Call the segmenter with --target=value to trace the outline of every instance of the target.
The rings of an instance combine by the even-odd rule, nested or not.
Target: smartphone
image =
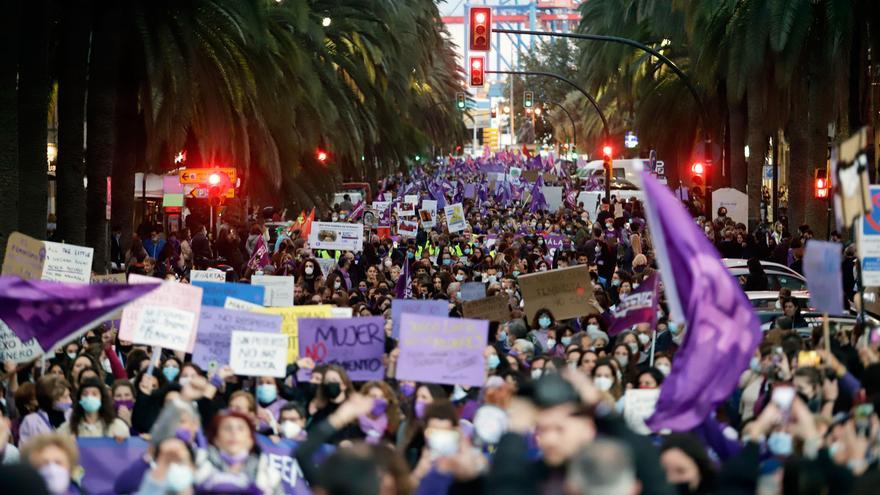
[[[796,395],[795,387],[788,385],[776,385],[773,390],[771,398],[772,403],[776,405],[781,410],[783,418],[781,422],[786,423],[790,414],[791,406]]]
[[[798,354],[798,361],[797,363],[799,368],[808,367],[818,367],[821,363],[821,356],[815,351],[800,351]]]
[[[867,341],[870,348],[877,349],[880,345],[880,327],[868,328]]]
[[[857,406],[854,413],[854,417],[856,432],[859,436],[866,437],[870,437],[871,421],[871,417],[874,412],[874,406],[870,403],[864,403]]]

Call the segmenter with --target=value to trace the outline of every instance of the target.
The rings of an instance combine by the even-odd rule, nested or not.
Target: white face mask
[[[312,275],[314,272],[314,268],[310,266],[306,266],[308,267],[305,267],[304,271],[306,275]]]
[[[341,281],[337,279],[334,283],[334,289],[340,289],[342,284],[341,285]]]
[[[655,366],[664,376],[668,376],[671,370],[671,369],[670,365],[663,363],[665,364],[658,364]]]
[[[531,370],[531,377],[533,380],[537,380],[541,377],[543,373],[543,369],[539,368],[536,368]]]
[[[609,377],[595,377],[593,381],[597,388],[602,391],[609,391],[613,385],[613,379]]]
[[[622,368],[626,368],[628,364],[628,356],[614,356],[614,357],[618,362]]]
[[[426,437],[427,443],[429,448],[432,453],[438,456],[451,456],[456,454],[459,449],[459,431],[440,429],[432,429]]]
[[[651,339],[649,335],[647,334],[641,333],[637,335],[637,338],[642,345],[645,345],[649,343]]]
[[[170,463],[168,469],[166,476],[166,486],[169,492],[174,493],[179,493],[186,490],[192,486],[194,478],[194,474],[192,469],[185,465],[177,463]]]
[[[551,349],[555,347],[556,345],[556,340],[554,339],[548,339],[547,341],[547,345],[548,349]]]
[[[302,427],[297,423],[293,421],[283,421],[280,425],[280,432],[283,437],[287,439],[295,439],[299,436],[302,431]]]

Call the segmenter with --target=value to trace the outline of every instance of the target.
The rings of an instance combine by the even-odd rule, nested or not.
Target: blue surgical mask
[[[487,364],[489,368],[494,370],[498,367],[500,363],[500,359],[497,354],[490,354],[487,359]]]
[[[753,356],[750,360],[749,366],[752,371],[757,373],[761,371],[760,359],[757,357]]]
[[[261,384],[256,386],[256,397],[258,401],[262,404],[270,404],[276,400],[277,396],[277,386],[274,384]]]
[[[98,411],[101,407],[102,402],[100,397],[95,397],[90,396],[86,397],[82,397],[79,402],[79,404],[85,412],[90,413],[94,413]]]
[[[512,276],[515,278],[519,276],[521,272],[518,270],[513,270],[512,272]]]
[[[543,329],[547,328],[551,325],[552,321],[549,317],[545,315],[546,316],[541,316],[538,321],[539,326]]]
[[[786,457],[791,455],[793,450],[793,439],[790,433],[781,431],[777,431],[770,434],[767,440],[767,447],[774,456]]]
[[[414,254],[413,252],[409,251],[407,253],[407,258],[409,259],[413,259],[415,255]]]
[[[162,372],[168,382],[173,382],[178,375],[180,371],[179,368],[167,366],[162,368]]]
[[[465,276],[461,274],[459,274],[455,276],[456,281],[459,282],[463,282],[465,278]]]
[[[567,347],[567,346],[571,344],[571,337],[565,336],[561,338],[561,341],[562,345]]]
[[[449,266],[451,264],[452,260],[449,258],[445,258],[442,260],[442,264],[445,266]]]
[[[498,340],[501,342],[506,342],[508,339],[508,335],[507,331],[501,331],[498,335]]]

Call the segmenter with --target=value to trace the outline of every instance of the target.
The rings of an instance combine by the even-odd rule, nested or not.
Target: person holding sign
[[[323,374],[322,381],[317,388],[315,396],[309,404],[310,419],[308,431],[325,420],[331,415],[345,402],[349,395],[354,392],[352,383],[344,369],[340,366],[331,364],[326,366]],[[354,425],[349,425],[335,433],[330,442],[335,443],[348,439],[361,438],[360,429]]]

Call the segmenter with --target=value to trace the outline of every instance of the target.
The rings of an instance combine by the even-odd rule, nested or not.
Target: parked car
[[[756,311],[761,310],[782,310],[776,307],[776,303],[779,295],[778,291],[750,291],[745,294]],[[795,299],[800,308],[809,308],[809,291],[792,291],[791,297]]]
[[[790,268],[784,265],[767,261],[760,261],[768,280],[768,290],[773,291],[777,291],[783,287],[791,289],[793,291],[803,291],[807,289],[806,281],[804,277]],[[722,260],[730,273],[743,285],[749,272],[747,264],[747,260],[741,259],[726,258]]]

